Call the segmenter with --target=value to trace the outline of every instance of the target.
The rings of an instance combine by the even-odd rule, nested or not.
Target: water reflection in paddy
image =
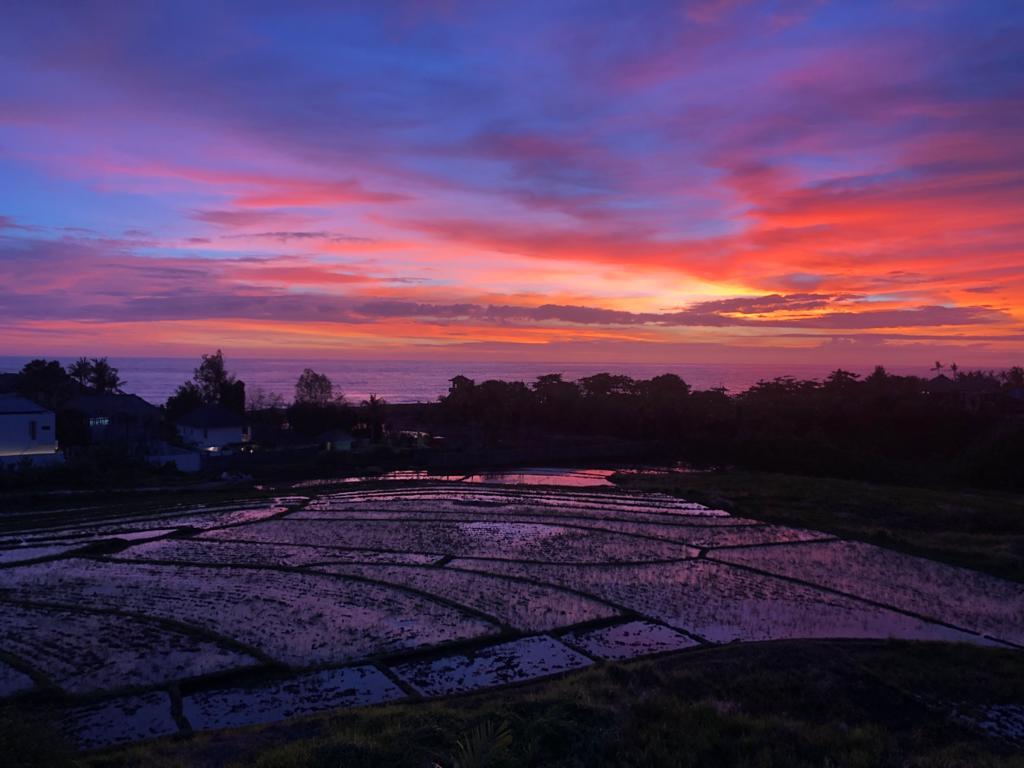
[[[396,472],[385,485],[350,485],[312,496],[147,513],[146,519],[104,517],[5,532],[0,554],[0,697],[15,696],[51,679],[68,700],[67,732],[85,747],[176,732],[168,692],[184,681],[185,716],[196,729],[265,721],[320,709],[392,699],[402,686],[435,696],[579,669],[597,659],[618,659],[686,649],[704,643],[801,638],[902,638],[989,643],[1024,639],[1024,586],[862,544],[830,541],[817,532],[747,520],[665,495],[632,493],[607,486],[611,470],[562,470],[534,468],[416,483]],[[126,541],[78,558],[66,548],[117,537]],[[14,553],[34,548],[53,557],[48,562],[22,563]]]

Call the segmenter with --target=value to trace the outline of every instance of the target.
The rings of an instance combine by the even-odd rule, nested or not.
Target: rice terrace
[[[201,506],[171,505],[133,514],[106,512],[102,505],[65,515],[58,511],[7,514],[0,542],[0,692],[15,707],[52,706],[58,729],[80,749],[89,750],[172,735],[268,723],[325,710],[461,694],[569,673],[604,662],[687,652],[709,645],[798,639],[933,640],[1012,648],[1024,646],[1024,586],[985,574],[810,530],[761,522],[658,493],[635,492],[613,487],[601,471],[550,473],[538,470],[502,477],[404,479],[329,487],[301,483],[276,498]],[[969,716],[1008,739],[1021,739],[1023,711],[1012,708]]]

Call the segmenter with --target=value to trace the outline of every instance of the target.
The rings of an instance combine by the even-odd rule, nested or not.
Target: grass
[[[911,553],[1018,581],[1024,581],[1024,494],[882,485],[859,481],[735,470],[705,472],[684,472],[665,474],[619,474],[613,478],[622,488],[664,492],[728,511],[736,515],[776,523],[806,527]]]
[[[96,755],[56,757],[48,740],[32,737],[46,751],[45,761],[4,762],[9,765],[77,766],[81,768],[179,768],[183,766],[256,766],[260,768],[433,768],[510,768],[514,766],[668,768],[747,766],[799,768],[932,768],[1024,766],[1019,749],[951,722],[943,707],[954,702],[984,704],[1017,702],[1024,687],[1024,658],[1016,651],[950,645],[870,642],[787,642],[713,647],[645,661],[603,665],[562,679],[453,699],[341,711],[279,724],[163,740]],[[5,755],[26,755],[26,749],[9,745]]]

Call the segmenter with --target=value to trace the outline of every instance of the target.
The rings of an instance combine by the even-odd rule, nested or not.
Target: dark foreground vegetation
[[[6,765],[90,768],[216,766],[257,766],[264,768],[510,768],[514,766],[660,768],[751,766],[789,768],[1007,768],[1024,765],[1019,745],[988,735],[966,723],[982,706],[1019,704],[1024,684],[1024,663],[1019,652],[950,645],[897,643],[789,642],[702,649],[653,660],[604,665],[564,679],[455,699],[338,712],[265,727],[198,735],[186,740],[165,740],[98,755],[71,757],[44,731],[27,728],[22,720],[4,719],[0,739]]]

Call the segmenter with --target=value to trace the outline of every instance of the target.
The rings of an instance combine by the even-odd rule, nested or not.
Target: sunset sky
[[[220,347],[236,355],[601,361],[786,362],[1021,364],[1024,342],[1024,2],[900,0],[544,2],[66,2],[8,3],[0,27],[0,355],[190,355]]]

